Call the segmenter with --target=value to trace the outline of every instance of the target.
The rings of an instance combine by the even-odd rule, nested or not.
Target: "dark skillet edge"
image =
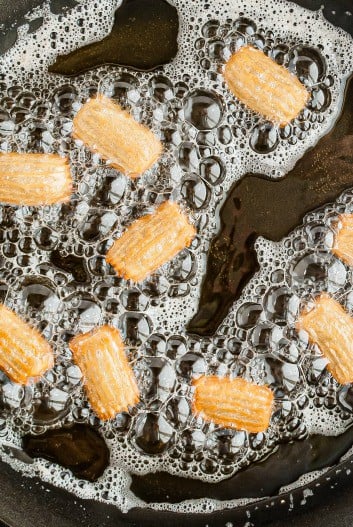
[[[156,527],[156,512],[148,509],[133,509],[126,516],[113,506],[77,498],[65,491],[43,483],[39,480],[22,477],[20,486],[18,482],[18,474],[7,465],[0,463],[1,476],[0,481],[0,491],[2,498],[0,505],[0,513],[5,521],[4,525],[10,527],[77,527],[81,525],[88,527],[141,527]],[[284,518],[287,526],[317,527],[322,525],[321,511],[325,509],[325,527],[351,526],[351,516],[346,518],[347,508],[351,513],[351,485],[353,485],[353,455],[349,459],[331,468],[323,475],[306,486],[285,494],[261,500],[250,506],[208,514],[192,515],[192,527],[223,526],[229,521],[234,527],[247,526],[273,525],[268,522],[277,522],[272,527],[283,527]],[[158,516],[158,522],[169,527],[182,527],[190,526],[190,516],[160,512]],[[337,505],[334,509],[327,504],[329,500]],[[310,518],[309,523],[305,520]]]
[[[292,499],[286,494],[257,502],[252,508],[251,517],[246,514],[246,508],[242,508],[195,517],[185,516],[172,517],[166,513],[160,513],[161,524],[173,527],[182,527],[181,518],[185,521],[184,525],[201,526],[224,526],[228,521],[235,527],[244,525],[247,521],[258,526],[270,523],[271,527],[283,527],[284,520],[286,526],[321,527],[323,518],[326,527],[351,527],[353,471],[353,457],[328,470],[323,476],[304,487],[291,492]],[[78,499],[67,492],[45,484],[38,480],[23,477],[0,461],[0,515],[3,519],[2,527],[77,527],[81,525],[87,527],[119,527],[156,526],[155,514],[148,510],[132,510],[128,517],[119,512],[115,507]],[[24,22],[25,13],[44,2],[36,0],[22,0],[16,3],[0,0],[0,23],[11,29],[8,33],[13,35],[13,28]],[[331,21],[353,34],[353,17],[346,16],[345,12],[353,10],[352,0],[341,0],[338,8],[336,0],[326,0],[324,15]],[[322,4],[322,0],[296,0],[297,4],[317,10]],[[73,4],[73,0],[54,0],[55,9],[60,9]],[[303,491],[313,491],[312,495],[303,496]],[[4,39],[4,33],[0,31],[0,40]]]

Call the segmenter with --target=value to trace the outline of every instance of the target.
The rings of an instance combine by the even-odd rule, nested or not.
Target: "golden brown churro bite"
[[[63,158],[56,154],[8,153],[2,153],[0,156],[0,203],[12,205],[39,206],[65,202],[69,200],[72,192],[72,181],[70,169],[67,159]]]
[[[267,56],[261,51],[251,46],[244,46],[232,55],[225,66],[224,77],[229,88],[238,99],[252,110],[260,114],[270,121],[284,126],[297,116],[305,106],[309,98],[309,93],[296,76]]]
[[[341,384],[345,384],[353,382],[353,319],[344,309],[341,305],[327,294],[323,293],[316,299],[314,308],[307,312],[302,313],[296,325],[298,331],[303,330],[308,333],[310,341],[318,346],[322,353],[328,360],[327,368],[335,379]]]
[[[353,266],[353,214],[342,214],[339,218],[339,229],[335,236],[332,252],[345,263],[350,266]]]
[[[128,411],[129,406],[133,406],[139,402],[139,393],[134,374],[125,354],[124,345],[118,330],[110,326],[101,326],[88,333],[78,335],[71,340],[69,345],[76,363],[82,371],[84,384],[88,399],[94,411],[100,419],[105,420],[113,418],[117,413]]]
[[[161,205],[151,214],[141,217],[129,226],[119,239],[117,239],[106,255],[106,260],[115,270],[119,276],[139,282],[144,280],[148,276],[174,257],[179,252],[190,245],[196,233],[195,229],[189,222],[187,217],[176,203],[168,201]]]
[[[193,412],[201,417],[206,421],[210,421],[225,428],[245,430],[252,433],[256,433],[265,431],[269,425],[271,417],[274,398],[273,393],[269,387],[256,385],[241,378],[220,378],[216,376],[202,376],[192,382],[195,389],[193,400]]]
[[[50,345],[38,331],[30,326],[11,310],[2,304],[0,304],[0,367],[13,382],[26,385],[31,378],[36,378],[41,376],[54,365],[54,355]]]
[[[85,103],[73,120],[73,136],[81,141],[92,151],[97,153],[114,167],[132,178],[136,178],[152,166],[160,157],[162,150],[161,142],[147,127],[139,123],[126,111],[122,109],[119,105],[103,95],[99,95]]]

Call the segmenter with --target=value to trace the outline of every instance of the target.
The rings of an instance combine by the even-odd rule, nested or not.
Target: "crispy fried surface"
[[[176,255],[181,250],[189,246],[196,233],[195,229],[189,222],[187,217],[176,203],[168,201],[158,207],[152,214],[141,217],[132,224],[114,244],[108,252],[106,258],[107,262],[112,265],[119,276],[139,282],[143,280]]]
[[[350,266],[353,266],[353,214],[342,214],[339,218],[340,227],[335,237],[334,244],[332,251],[336,256],[340,258],[343,262]]]
[[[192,382],[195,389],[193,401],[193,410],[195,414],[201,415],[204,420],[213,422],[225,428],[239,429],[255,433],[264,431],[268,428],[271,416],[274,397],[273,392],[266,386],[259,386],[249,382],[241,378],[229,379],[231,378],[220,378],[216,376],[202,376]]]
[[[105,420],[113,418],[118,413],[127,411],[129,406],[137,404],[139,400],[139,393],[134,374],[125,354],[124,345],[118,330],[110,326],[102,326],[90,332],[76,336],[70,342],[70,347],[75,361],[82,371],[86,393],[92,408],[100,419]]]
[[[306,89],[294,75],[271,59],[261,51],[249,46],[245,46],[233,54],[225,65],[224,76],[229,88],[238,99],[252,110],[262,115],[269,120],[284,126],[297,116],[309,100],[309,95]]]
[[[0,304],[0,367],[12,381],[21,384],[27,384],[30,379],[39,377],[52,367],[54,363],[54,357],[53,352],[49,344],[39,332],[30,326],[12,311],[2,304]]]
[[[327,294],[323,293],[316,301],[314,307],[311,311],[302,313],[297,323],[297,331],[304,330],[308,333],[311,342],[317,344],[323,354],[329,361],[327,368],[335,379],[342,384],[353,383],[353,319],[344,309],[341,305]]]
[[[91,150],[97,153],[114,167],[132,178],[136,178],[152,166],[160,157],[162,150],[161,142],[147,127],[139,123],[126,111],[121,108],[119,104],[104,96],[100,95],[90,100],[79,110],[73,121],[73,136],[81,140]]]
[[[67,159],[63,158],[56,154],[8,153],[2,153],[0,156],[0,203],[12,205],[25,205],[30,206],[51,205],[57,203],[65,202],[69,200],[72,192],[72,181],[70,169]]]

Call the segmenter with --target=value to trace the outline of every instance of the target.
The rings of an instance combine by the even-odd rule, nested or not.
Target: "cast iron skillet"
[[[274,527],[321,527],[323,523],[327,527],[352,527],[353,457],[329,470],[325,475],[308,486],[304,500],[302,488],[287,495],[263,500],[252,507],[250,521],[245,509],[219,512],[211,515],[186,516],[174,516],[168,513],[157,513],[147,510],[130,511],[129,515],[122,515],[116,508],[90,501],[83,501],[64,491],[44,484],[40,481],[22,477],[0,461],[0,525],[12,527],[123,527],[156,526],[158,522],[165,527],[200,526],[225,526],[229,521],[234,526],[270,525]],[[0,0],[0,53],[13,44],[16,38],[16,26],[22,22],[25,14],[30,10],[40,4],[43,0]],[[296,0],[297,4],[312,9],[317,9],[325,2],[325,17],[353,34],[353,17],[346,12],[353,12],[353,0]],[[51,9],[57,13],[74,5],[76,0],[51,0]]]

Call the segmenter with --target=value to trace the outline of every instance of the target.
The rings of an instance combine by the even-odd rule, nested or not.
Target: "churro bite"
[[[141,217],[129,226],[119,239],[117,239],[106,255],[106,260],[115,270],[119,276],[138,282],[142,281],[148,276],[174,257],[183,249],[190,245],[196,233],[195,228],[189,222],[187,217],[176,203],[168,201],[161,205],[151,214]]]
[[[128,411],[129,407],[136,405],[139,401],[139,392],[133,371],[125,354],[124,345],[118,330],[113,327],[105,325],[97,328],[90,332],[76,336],[71,340],[69,345],[75,362],[81,369],[83,376],[83,382],[91,407],[100,419],[105,420],[112,419],[118,413]]]
[[[11,153],[2,153],[0,156],[0,203],[4,204],[22,206],[33,206],[50,205],[65,202],[69,200],[72,192],[72,179],[69,165],[67,159],[55,154]]]
[[[286,125],[300,113],[308,102],[309,94],[304,86],[295,75],[291,74],[285,67],[279,65],[261,51],[251,46],[244,46],[234,53],[227,62],[224,69],[224,77],[229,89],[238,99],[252,110],[274,123],[278,123],[282,127]]]
[[[193,411],[196,415],[200,415],[204,420],[212,422],[226,428],[245,430],[252,433],[256,433],[265,431],[269,425],[271,417],[274,398],[273,393],[269,387],[256,385],[241,378],[220,378],[216,376],[202,376],[192,382],[195,389],[193,400]]]
[[[132,178],[140,176],[158,160],[162,152],[162,145],[160,141],[149,128],[139,123],[117,103],[105,96],[99,95],[84,104],[73,120],[73,137],[80,140],[92,151],[97,153],[113,167]]]
[[[339,218],[339,226],[336,234],[334,240],[334,244],[332,250],[333,253],[345,263],[350,266],[353,266],[353,214],[342,214]]]
[[[335,379],[342,384],[347,384],[353,382],[353,319],[338,302],[324,292],[316,300],[313,309],[307,312],[303,311],[297,322],[296,326],[298,331],[303,330],[308,333],[310,341],[318,346],[322,353],[328,360],[327,368]]]
[[[54,365],[54,355],[50,345],[39,332],[24,321],[19,316],[4,305],[0,303],[0,368],[13,382],[25,385],[33,378],[37,378],[41,376]]]

